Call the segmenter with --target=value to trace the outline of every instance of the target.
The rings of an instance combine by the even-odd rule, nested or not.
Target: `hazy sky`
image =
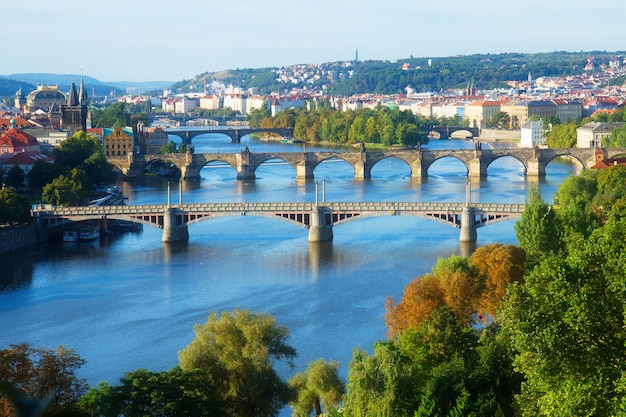
[[[495,0],[273,0],[268,1],[256,0],[65,0],[58,2],[47,0],[2,0],[0,7],[0,40],[4,45],[4,53],[0,60],[0,75],[28,72],[33,73],[84,74],[105,81],[175,81],[192,78],[200,73],[225,69],[270,67],[304,63],[318,63],[353,59],[357,47],[360,60],[377,59],[395,60],[410,57],[432,57],[479,53],[614,50],[626,50],[626,6],[622,0],[585,1],[581,0],[533,0],[517,1]]]

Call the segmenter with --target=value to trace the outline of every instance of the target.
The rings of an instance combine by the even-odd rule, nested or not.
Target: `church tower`
[[[84,86],[83,78],[82,75],[78,92],[74,83],[71,84],[69,95],[67,99],[67,103],[61,107],[62,119],[61,128],[71,131],[71,134],[78,131],[82,131],[86,132],[87,128],[87,119],[88,115],[87,96]]]

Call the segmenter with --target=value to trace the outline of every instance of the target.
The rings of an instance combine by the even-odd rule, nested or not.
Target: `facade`
[[[158,154],[162,146],[168,143],[169,137],[162,128],[154,128],[139,126],[139,152],[144,155],[153,155]]]
[[[48,113],[54,111],[60,111],[61,106],[67,102],[67,97],[59,90],[57,86],[37,86],[37,89],[28,94],[26,98],[26,107],[25,111],[28,113],[32,113],[39,109]]]
[[[520,141],[519,146],[525,148],[532,148],[545,145],[545,138],[543,134],[543,128],[541,120],[537,121],[531,121],[529,120],[522,125],[521,130]]]
[[[113,128],[115,129],[104,129],[103,148],[105,157],[124,156],[131,152],[134,152],[134,135],[131,129]]]
[[[518,129],[523,125],[529,120],[528,111],[528,101],[511,101],[501,105],[501,111],[506,113],[509,115],[511,127],[513,129]]]
[[[86,132],[87,130],[88,109],[87,102],[87,95],[84,89],[83,79],[81,79],[79,90],[78,93],[74,84],[72,82],[67,103],[61,106],[61,128],[68,131],[72,134],[78,131]]]
[[[556,105],[556,115],[561,122],[565,122],[577,119],[582,117],[583,109],[582,101],[576,100],[571,100],[557,99],[553,100]]]
[[[534,118],[532,116],[537,116],[539,118],[543,118],[551,116],[556,116],[557,112],[557,107],[553,100],[537,100],[535,101],[528,101],[528,119]]]
[[[577,135],[577,147],[580,148],[602,147],[602,139],[608,137],[614,129],[618,128],[624,125],[624,123],[611,123],[591,122],[576,129]]]
[[[501,103],[498,101],[477,101],[469,104],[465,105],[465,117],[469,122],[471,127],[476,127],[480,128],[484,127],[484,123],[494,115],[495,113],[500,111],[501,107]]]

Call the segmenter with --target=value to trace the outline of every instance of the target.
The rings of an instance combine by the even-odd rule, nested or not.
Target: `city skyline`
[[[354,59],[356,48],[360,60],[392,60],[409,58],[515,52],[528,53],[560,51],[624,50],[626,9],[615,0],[590,5],[582,0],[546,2],[528,0],[519,8],[493,0],[482,1],[480,5],[454,0],[420,4],[406,0],[394,0],[385,3],[369,0],[323,0],[313,3],[277,0],[271,5],[244,0],[221,4],[189,0],[171,2],[163,0],[126,2],[119,0],[104,2],[68,0],[62,6],[42,0],[8,0],[3,6],[3,18],[0,34],[8,50],[0,64],[0,75],[19,73],[85,74],[103,81],[180,81],[207,72],[239,68],[279,67],[300,64],[316,64]]]

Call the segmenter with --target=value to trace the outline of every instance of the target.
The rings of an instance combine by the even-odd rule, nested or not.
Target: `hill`
[[[528,79],[529,75],[533,78],[582,74],[589,58],[593,58],[593,62],[598,71],[601,65],[607,65],[612,60],[622,61],[626,55],[624,51],[609,52],[605,51],[573,52],[558,51],[547,53],[533,53],[478,54],[465,56],[408,58],[395,61],[352,61],[334,62],[316,65],[296,65],[282,68],[240,69],[200,74],[193,79],[180,81],[173,86],[178,91],[199,91],[205,83],[232,84],[246,89],[255,88],[259,94],[289,91],[294,88],[304,88],[315,91],[325,91],[332,95],[377,94],[393,94],[404,93],[407,86],[411,86],[415,91],[422,92],[465,88],[470,84],[479,89],[506,87],[505,81],[520,81]]]
[[[0,77],[0,97],[14,97],[16,92],[21,88],[23,93],[26,94],[36,89],[36,85],[51,85],[58,86],[61,91],[68,92],[72,83],[78,84],[82,76],[78,74],[61,74],[39,73],[23,73],[21,74],[11,74]],[[126,92],[139,93],[154,90],[161,90],[169,87],[174,83],[170,81],[156,81],[134,82],[129,81],[103,82],[95,78],[84,75],[83,80],[85,87],[89,96],[102,97],[110,94],[121,95]]]

